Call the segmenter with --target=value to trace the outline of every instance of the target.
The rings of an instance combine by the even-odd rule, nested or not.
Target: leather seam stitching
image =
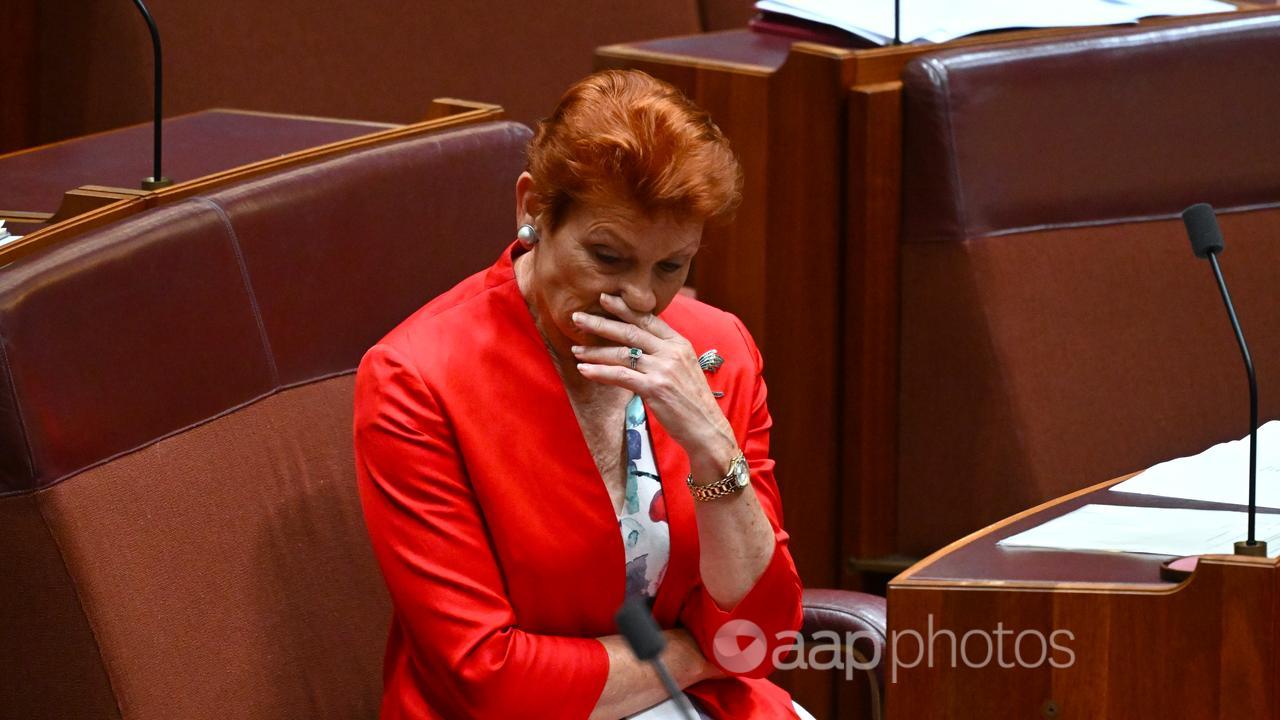
[[[67,472],[46,484],[35,487],[0,493],[0,498],[16,496],[43,491],[70,479],[82,473],[143,449],[231,414],[282,392],[341,377],[354,374],[357,369],[351,368],[322,375],[293,383],[278,386],[210,416],[184,426],[175,429],[126,449]]]
[[[211,198],[201,196],[194,199],[211,208],[218,216],[227,231],[232,249],[235,256],[258,330],[261,343],[269,369],[272,387],[280,386],[280,376],[274,353],[269,339],[260,307],[247,267],[237,233],[224,208]]]
[[[1132,26],[1119,28],[1096,25],[1078,37],[1065,37],[1046,42],[1034,39],[1018,41],[987,49],[975,50],[957,49],[938,59],[958,68],[1005,63],[1012,59],[1024,59],[1029,62],[1071,54],[1080,54],[1101,50],[1142,50],[1168,44],[1173,41],[1189,41],[1212,42],[1232,33],[1253,31],[1258,32],[1274,29],[1276,15],[1269,14],[1259,17],[1185,17],[1190,23],[1168,27]],[[1029,47],[1037,47],[1036,55],[1028,56],[1023,53]]]
[[[1180,219],[1181,211],[1142,215],[1127,215],[1109,218],[1063,222],[1055,222],[1003,228],[970,235],[954,236],[936,233],[926,237],[904,238],[903,244],[918,245],[941,244],[955,242],[964,243],[1025,233],[1115,226],[1133,223],[1160,222]],[[1267,202],[1214,208],[1218,215],[1263,211],[1280,209],[1280,202]]]
[[[1127,216],[1112,218],[1053,223],[1006,228],[975,235],[970,240],[999,237],[1024,233],[1057,230],[1065,230],[1092,227],[1100,227],[1140,222],[1155,222],[1179,219],[1181,213],[1179,212]],[[1280,202],[1267,202],[1214,209],[1216,214],[1224,214],[1263,211],[1280,208]]]

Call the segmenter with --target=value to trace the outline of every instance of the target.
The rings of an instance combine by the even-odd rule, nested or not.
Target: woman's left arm
[[[602,295],[602,305],[625,323],[585,314],[574,317],[584,331],[624,344],[618,347],[575,348],[581,374],[588,379],[626,387],[639,394],[673,439],[683,447],[689,457],[694,484],[705,485],[722,479],[739,451],[746,455],[752,482],[740,492],[715,500],[695,503],[699,536],[702,594],[694,598],[689,610],[702,619],[690,628],[712,661],[723,667],[712,651],[714,634],[729,620],[749,620],[760,628],[771,648],[780,633],[799,628],[801,585],[787,547],[787,536],[781,526],[781,505],[769,455],[769,418],[760,354],[743,326],[734,319],[752,356],[754,375],[750,415],[741,444],[715,401],[691,344],[656,316],[636,314],[615,296]],[[628,347],[640,347],[644,352],[635,368],[631,369]],[[764,675],[772,668],[762,667],[755,671],[733,674]]]
[[[768,430],[771,423],[764,400],[764,384],[757,371],[751,422],[741,450],[730,423],[720,414],[716,425],[723,425],[706,440],[686,446],[693,482],[697,485],[708,485],[724,478],[739,451],[747,458],[753,482],[740,491],[718,499],[695,503],[700,547],[700,574],[705,589],[720,608],[733,608],[745,597],[763,575],[779,544],[780,520],[779,505],[772,479],[772,461],[768,457]],[[767,513],[761,503],[761,494],[766,494],[772,513]]]

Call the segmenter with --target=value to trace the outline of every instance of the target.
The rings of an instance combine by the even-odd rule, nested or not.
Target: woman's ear
[[[516,182],[515,189],[516,213],[515,223],[516,227],[526,224],[534,224],[535,214],[531,212],[532,202],[536,194],[535,181],[531,174],[526,171],[521,173]]]

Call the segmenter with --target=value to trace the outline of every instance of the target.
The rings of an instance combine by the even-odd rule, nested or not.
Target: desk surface
[[[622,57],[746,72],[752,74],[767,74],[775,72],[786,62],[795,38],[744,29],[739,29],[609,45],[597,49],[597,54],[604,57]],[[1207,16],[1156,16],[1133,23],[1113,25],[1072,26],[1040,28],[1011,28],[968,35],[946,43],[915,43],[902,45],[864,48],[847,48],[827,46],[829,52],[846,57],[857,51],[873,57],[900,54],[906,57],[967,45],[1018,40],[1032,40],[1083,32],[1111,30],[1213,18]],[[1276,9],[1272,5],[1242,2],[1234,2],[1239,11]]]
[[[1004,520],[958,541],[916,564],[892,581],[895,586],[930,584],[1061,583],[1108,583],[1173,586],[1159,579],[1160,565],[1173,556],[1110,552],[1084,551],[1078,552],[1044,549],[999,547],[999,541],[1089,504],[1245,511],[1245,506],[1175,499],[1110,491],[1110,487],[1130,477],[1126,476],[1065,496]],[[1260,508],[1258,513],[1280,513]]]
[[[630,55],[649,55],[666,59],[686,58],[693,63],[706,62],[718,65],[739,65],[758,72],[771,72],[777,70],[785,61],[795,39],[782,36],[741,29],[626,43],[599,48],[597,52],[606,55],[616,52],[624,52]]]
[[[262,160],[395,127],[390,124],[233,110],[214,109],[164,120],[164,174],[178,183]],[[152,175],[152,124],[144,123],[0,156],[0,210],[52,213],[58,209],[64,192],[87,184],[137,189],[142,178]]]

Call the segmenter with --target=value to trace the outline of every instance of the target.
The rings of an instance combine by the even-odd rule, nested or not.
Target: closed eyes
[[[593,255],[597,262],[606,267],[616,267],[626,262],[623,257],[601,249],[594,249]],[[660,272],[667,274],[673,274],[679,272],[684,266],[684,261],[669,261],[658,262],[657,267]]]

